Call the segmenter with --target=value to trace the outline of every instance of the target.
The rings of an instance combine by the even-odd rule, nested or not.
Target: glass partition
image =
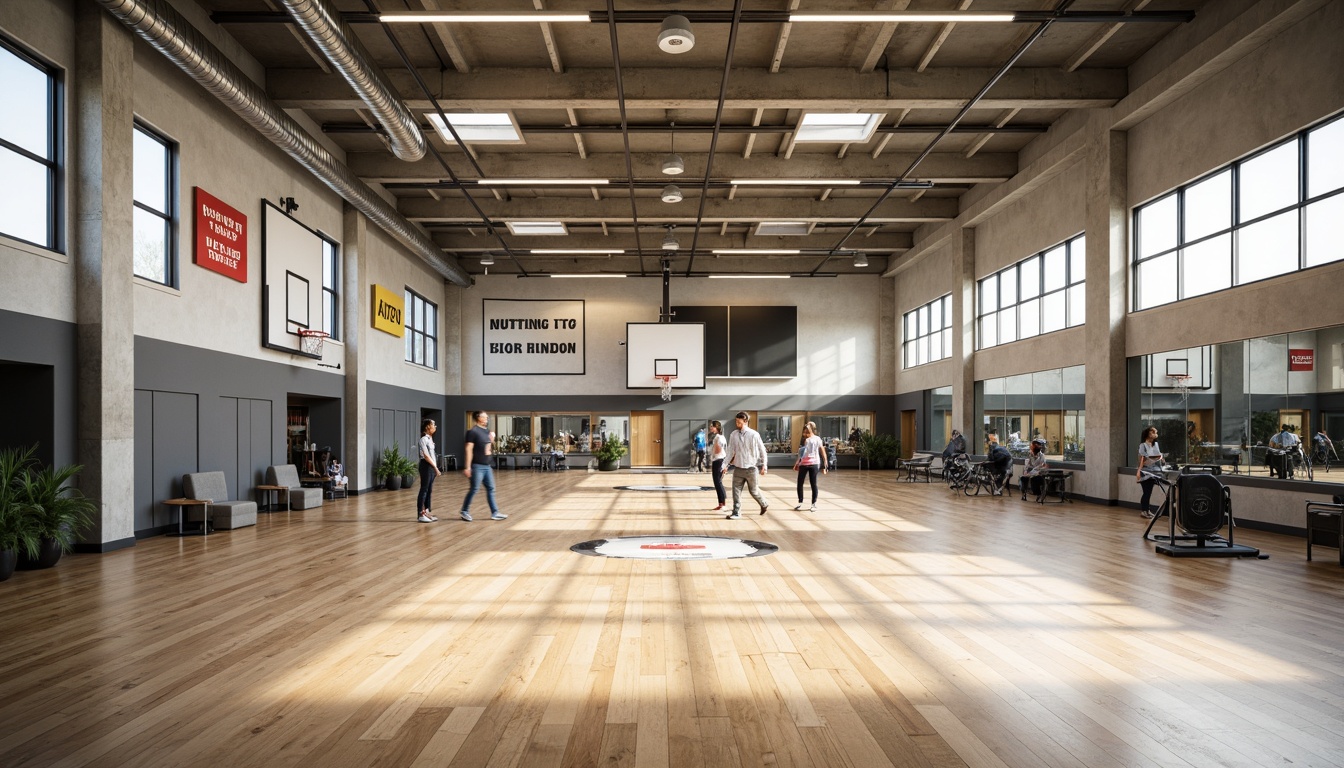
[[[929,390],[930,403],[929,408],[930,415],[929,424],[929,440],[931,444],[926,447],[930,450],[941,451],[951,439],[952,421],[952,386],[947,386]]]
[[[1344,483],[1344,472],[1338,472],[1339,437],[1344,437],[1344,325],[1328,328],[1157,353],[1129,359],[1130,416],[1129,452],[1133,463],[1142,429],[1157,427],[1159,444],[1168,463],[1218,464],[1227,472],[1264,477],[1276,476]],[[1286,466],[1279,449],[1299,442],[1301,451],[1292,451]]]
[[[601,415],[597,417],[598,422],[596,432],[591,441],[591,451],[597,451],[610,434],[614,434],[628,449],[630,432],[628,413],[619,415]]]
[[[495,449],[496,453],[530,453],[532,449],[532,420],[530,414],[493,414],[491,428],[496,432]],[[473,426],[469,412],[467,418],[469,428]]]
[[[1026,457],[1032,439],[1039,438],[1046,440],[1046,455],[1051,458],[1080,462],[1085,460],[1085,370],[1082,365],[980,381],[976,383],[976,400],[981,416],[977,426],[978,433],[969,449],[983,453],[986,449],[990,431],[997,433],[1000,443],[1016,457]]]
[[[581,437],[589,435],[591,418],[588,414],[544,414],[538,416],[538,447],[539,451],[561,451],[566,453],[577,450],[581,451],[587,449],[579,448]]]
[[[859,433],[872,430],[874,417],[871,413],[857,414],[811,413],[808,419],[816,423],[819,437],[828,445],[838,440],[838,454],[853,454]]]
[[[785,413],[772,413],[760,412],[758,416],[757,430],[760,434],[764,443],[767,453],[793,453],[792,428],[793,414]]]

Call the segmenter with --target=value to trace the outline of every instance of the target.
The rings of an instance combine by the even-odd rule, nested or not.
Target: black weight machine
[[[1163,494],[1163,502],[1142,536],[1147,540],[1156,542],[1155,551],[1173,557],[1255,557],[1267,559],[1258,549],[1234,543],[1235,526],[1229,490],[1219,479],[1221,467],[1214,465],[1185,465],[1176,472],[1174,482],[1164,470],[1143,470],[1143,478],[1154,480]],[[1154,527],[1163,517],[1167,517],[1169,529],[1166,535],[1152,533]],[[1218,534],[1226,519],[1228,526],[1227,539]]]

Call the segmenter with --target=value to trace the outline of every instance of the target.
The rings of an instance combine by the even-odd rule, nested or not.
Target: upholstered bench
[[[255,525],[257,520],[257,504],[252,500],[230,500],[224,474],[221,470],[212,472],[190,473],[183,475],[183,497],[193,499],[210,499],[210,520],[216,530],[231,529]],[[201,520],[204,525],[204,510],[197,508],[192,508],[187,512],[189,520]]]
[[[294,510],[302,510],[314,508],[323,505],[323,489],[319,487],[302,487],[296,467],[294,464],[269,466],[266,472],[266,483],[272,485],[283,486],[288,489],[290,508]]]

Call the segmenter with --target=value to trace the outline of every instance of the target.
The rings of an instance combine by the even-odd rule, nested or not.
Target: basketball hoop
[[[307,329],[299,329],[297,332],[300,339],[300,353],[319,359],[323,357],[323,351],[324,339],[330,335],[324,331]]]
[[[660,393],[662,401],[670,401],[672,397],[672,381],[677,378],[675,375],[660,375],[655,377],[661,381]]]
[[[1173,374],[1169,374],[1166,378],[1172,383],[1171,387],[1180,391],[1182,402],[1187,402],[1190,394],[1188,382],[1191,378],[1191,375]]]

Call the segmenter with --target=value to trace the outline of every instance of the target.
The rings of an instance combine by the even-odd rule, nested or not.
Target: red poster
[[[1289,371],[1312,371],[1314,366],[1314,350],[1310,349],[1293,349],[1289,348]]]
[[[194,261],[197,265],[232,278],[243,283],[247,283],[247,223],[245,215],[196,186],[194,190],[195,224],[195,238]]]

